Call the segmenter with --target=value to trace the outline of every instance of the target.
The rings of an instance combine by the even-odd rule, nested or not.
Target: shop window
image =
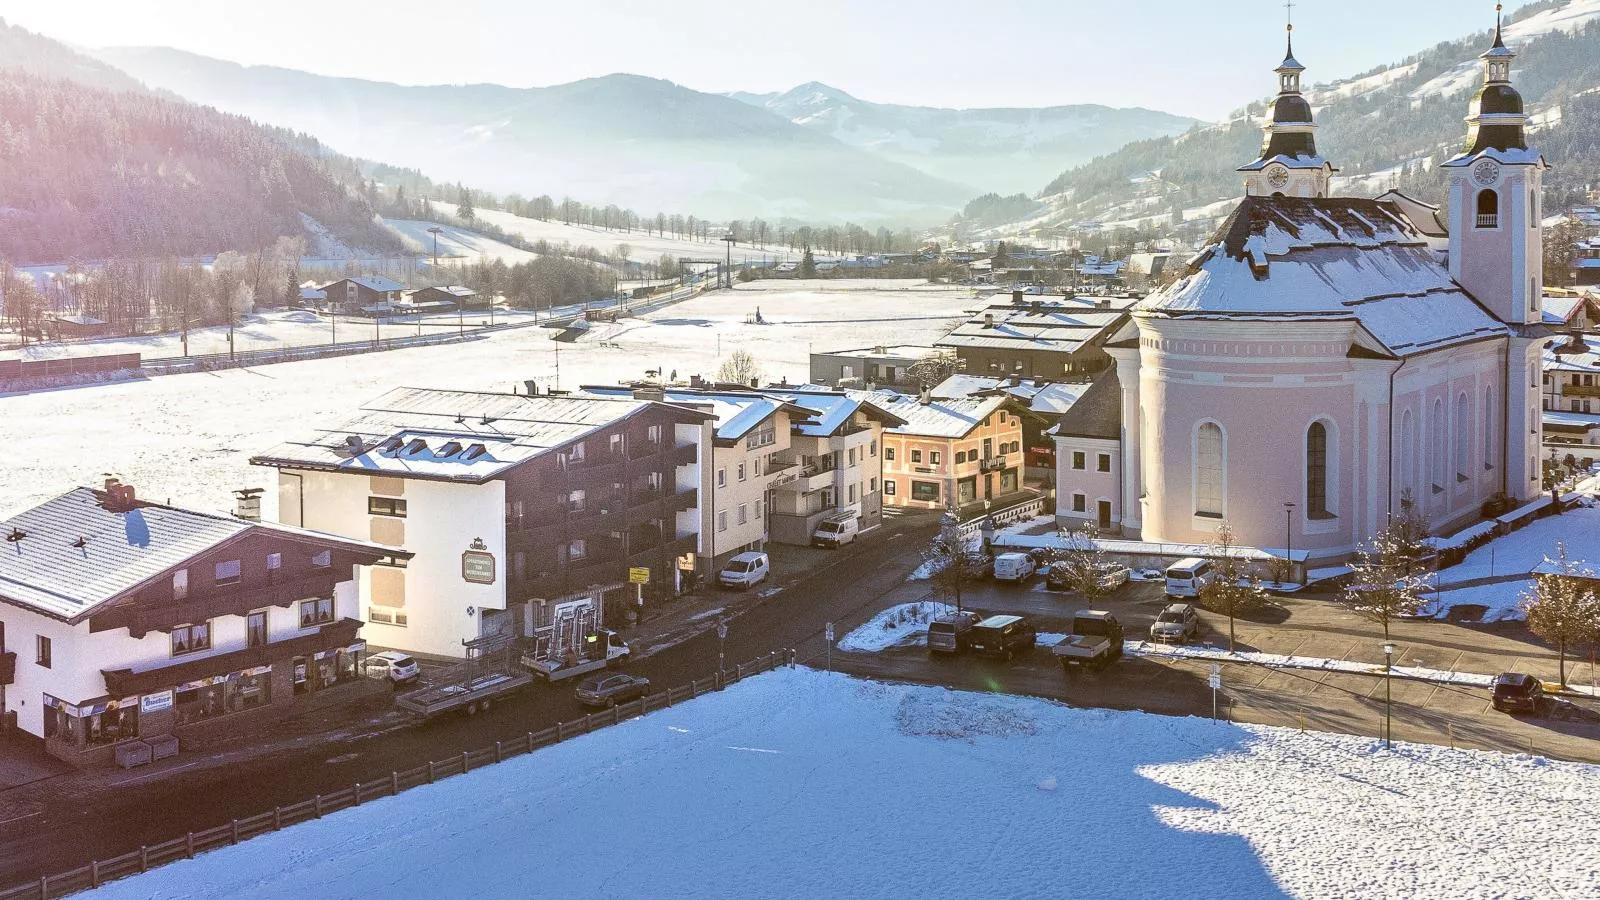
[[[219,586],[234,585],[240,583],[242,569],[240,559],[215,563],[215,584]]]
[[[912,499],[917,501],[938,502],[940,494],[940,487],[937,483],[918,481],[911,482],[912,490]]]
[[[108,708],[101,712],[84,717],[82,721],[84,742],[84,746],[101,746],[138,737],[138,716],[139,706],[136,700],[125,707]]]
[[[211,649],[211,636],[209,622],[179,626],[171,632],[171,652],[173,656],[177,656]]]
[[[404,518],[407,514],[407,501],[403,499],[383,497],[368,497],[368,513],[372,515]]]
[[[307,628],[333,622],[335,618],[334,599],[329,597],[308,600],[300,602],[300,628]]]

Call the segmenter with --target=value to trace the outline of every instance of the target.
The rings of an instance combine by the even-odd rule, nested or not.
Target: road
[[[333,741],[300,750],[128,784],[85,801],[68,790],[36,810],[8,809],[0,795],[0,886],[23,882],[217,825],[361,782],[387,778],[392,771],[407,769],[579,718],[587,712],[572,699],[572,684],[538,684],[474,717],[454,716],[372,737]],[[937,526],[925,519],[897,519],[837,552],[831,563],[802,576],[731,622],[724,649],[729,667],[821,634],[826,622],[869,616],[882,594],[899,586],[918,561],[914,548],[930,540]],[[715,672],[719,640],[709,631],[632,665],[629,670],[648,677],[657,689],[680,685]]]

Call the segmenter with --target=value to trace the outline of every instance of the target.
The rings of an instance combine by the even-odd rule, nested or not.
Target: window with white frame
[[[1221,427],[1214,422],[1204,422],[1197,429],[1195,439],[1194,483],[1195,487],[1195,515],[1210,518],[1222,518],[1224,514],[1225,441]]]
[[[717,520],[718,524],[718,532],[726,532],[728,528],[728,513],[725,511],[719,511]]]
[[[171,654],[177,656],[210,649],[211,645],[210,622],[203,622],[175,627],[171,634]]]
[[[1074,470],[1086,470],[1086,465],[1087,455],[1085,451],[1073,451],[1071,455],[1071,468]]]
[[[1097,472],[1108,473],[1111,471],[1111,455],[1107,453],[1099,453],[1097,456]]]
[[[306,628],[333,622],[335,618],[334,600],[330,596],[302,601],[299,606],[300,612],[300,628]]]
[[[896,482],[892,480],[885,480],[883,484],[883,493],[887,496],[896,496]]]
[[[567,549],[567,556],[570,561],[584,560],[587,556],[587,543],[585,539],[574,539],[568,542]]]
[[[748,520],[748,515],[747,504],[740,504],[737,508],[737,524],[742,525],[747,524]]]
[[[215,584],[219,586],[234,585],[241,582],[242,563],[239,559],[215,563],[214,570]]]

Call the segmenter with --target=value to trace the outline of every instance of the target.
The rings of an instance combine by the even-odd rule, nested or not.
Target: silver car
[[[1166,606],[1152,625],[1150,631],[1150,640],[1160,643],[1171,642],[1180,644],[1199,639],[1201,632],[1200,620],[1194,606],[1186,603],[1174,603]]]
[[[395,651],[383,651],[367,655],[364,667],[365,673],[370,677],[386,678],[396,687],[408,685],[416,681],[420,675],[420,668],[414,659],[403,653]]]

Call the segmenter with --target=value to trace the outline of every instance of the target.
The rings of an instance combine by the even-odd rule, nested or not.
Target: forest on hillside
[[[227,250],[251,251],[272,245],[279,237],[303,235],[302,213],[315,219],[347,243],[375,252],[399,252],[400,241],[375,220],[373,209],[356,187],[362,180],[351,161],[301,152],[307,139],[211,109],[136,91],[117,91],[11,70],[0,71],[0,255],[13,264],[48,263],[132,256],[157,257],[207,255]]]

